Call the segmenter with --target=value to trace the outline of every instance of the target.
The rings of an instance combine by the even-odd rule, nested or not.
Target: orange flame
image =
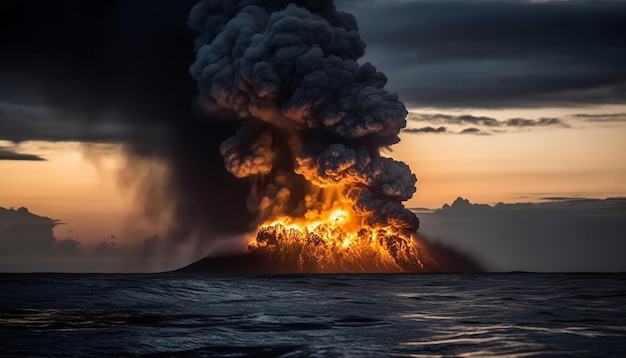
[[[310,213],[303,218],[285,217],[260,225],[257,235],[248,246],[251,252],[265,257],[288,271],[314,273],[357,272],[416,272],[437,270],[438,265],[428,254],[413,234],[391,227],[376,227],[363,225],[362,220],[341,202],[335,202],[332,209],[321,213]],[[307,217],[317,216],[316,220],[305,219]]]

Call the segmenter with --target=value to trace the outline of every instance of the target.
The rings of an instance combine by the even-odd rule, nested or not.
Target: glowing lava
[[[299,220],[287,217],[261,226],[254,241],[248,247],[252,253],[258,254],[283,267],[288,267],[297,272],[327,273],[338,272],[416,272],[437,270],[438,266],[420,246],[417,238],[405,231],[389,227],[365,226],[357,225],[358,220],[345,209],[335,209],[323,215],[323,219],[315,221]]]

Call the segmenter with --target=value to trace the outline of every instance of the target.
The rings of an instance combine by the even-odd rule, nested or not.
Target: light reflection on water
[[[0,356],[74,356],[218,357],[331,356],[479,357],[488,356],[626,356],[626,275],[536,275],[531,274],[441,275],[326,275],[256,276],[92,275],[12,275],[0,275]]]

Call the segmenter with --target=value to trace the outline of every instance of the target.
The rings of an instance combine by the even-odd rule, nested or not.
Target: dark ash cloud
[[[406,125],[407,110],[398,97],[385,89],[387,78],[370,63],[358,63],[366,47],[359,35],[357,23],[351,14],[337,11],[333,1],[238,1],[204,0],[192,9],[189,23],[199,34],[196,43],[196,59],[189,71],[197,82],[204,103],[209,111],[235,113],[242,128],[220,147],[229,171],[238,178],[251,178],[248,205],[260,224],[285,216],[312,220],[312,216],[325,211],[322,206],[342,201],[351,205],[355,217],[360,223],[375,226],[384,225],[413,232],[419,227],[419,220],[401,204],[413,196],[417,179],[406,164],[381,155],[381,148],[400,142],[399,133]],[[341,201],[336,194],[324,204],[328,194],[341,190]]]
[[[626,272],[626,242],[623,238],[623,229],[626,224],[626,198],[595,199],[556,197],[546,199],[559,199],[538,203],[498,204],[494,206],[483,204],[473,204],[468,199],[459,198],[450,205],[445,205],[431,214],[423,212],[419,215],[422,223],[421,230],[427,237],[438,238],[443,242],[465,251],[487,266],[487,270],[500,271],[535,271],[544,272],[595,271]]]
[[[605,104],[622,104],[626,102],[626,54],[626,3],[619,1],[551,1],[547,2],[455,0],[451,1],[341,1],[337,4],[340,9],[354,13],[360,25],[363,38],[368,45],[366,58],[377,64],[389,77],[391,90],[398,92],[408,106],[483,108],[558,106]]]

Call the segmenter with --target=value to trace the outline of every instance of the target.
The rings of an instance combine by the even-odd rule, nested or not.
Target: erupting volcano
[[[385,90],[386,76],[369,63],[360,64],[356,61],[364,54],[365,46],[359,35],[355,18],[350,14],[337,11],[332,0],[204,0],[192,9],[189,25],[200,33],[196,40],[196,59],[189,70],[198,83],[204,108],[211,114],[235,117],[241,124],[240,130],[220,147],[227,169],[235,176],[251,183],[247,206],[257,219],[251,225],[250,256],[295,272],[389,272],[446,270],[428,253],[427,244],[417,238],[418,218],[401,204],[413,196],[417,179],[406,164],[381,155],[381,150],[398,142],[400,130],[406,126],[407,109],[396,95]]]
[[[420,271],[436,269],[437,263],[430,259],[412,238],[409,232],[390,226],[359,226],[350,222],[350,216],[347,211],[339,209],[331,212],[327,218],[312,222],[305,219],[295,220],[291,218],[285,218],[281,221],[260,228],[255,240],[249,247],[251,251],[267,258],[273,262],[300,272],[385,272]],[[286,224],[294,221],[301,221],[301,224]]]

